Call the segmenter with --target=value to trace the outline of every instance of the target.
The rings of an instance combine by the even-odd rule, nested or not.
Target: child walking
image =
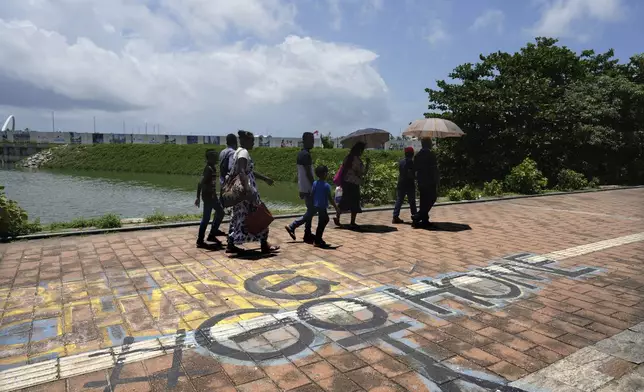
[[[318,216],[318,223],[315,236],[314,244],[316,247],[325,248],[330,247],[323,239],[323,233],[329,221],[329,217],[327,211],[329,203],[333,206],[337,214],[338,208],[331,193],[331,187],[326,181],[328,174],[328,168],[325,166],[319,166],[315,169],[315,173],[318,178],[313,184],[312,189],[312,193],[315,211]]]

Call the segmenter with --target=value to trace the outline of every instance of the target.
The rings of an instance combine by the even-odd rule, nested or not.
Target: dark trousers
[[[424,186],[418,188],[419,192],[419,209],[418,213],[413,221],[425,223],[429,222],[429,213],[431,209],[435,203],[437,199],[437,191],[436,186],[430,186],[426,187]]]
[[[212,222],[211,232],[212,236],[218,230],[220,225],[223,220],[224,216],[224,210],[219,201],[215,196],[213,199],[207,200],[202,200],[203,206],[203,213],[202,218],[199,229],[198,237],[198,241],[203,241],[205,236],[205,232],[207,228],[208,224],[210,220],[212,211],[215,210],[215,217]]]
[[[316,241],[321,241],[323,237],[323,235],[325,228],[329,222],[329,218],[328,213],[326,208],[315,208],[316,212],[318,216],[318,223],[316,231]]]
[[[304,215],[291,223],[290,228],[294,230],[303,225],[305,225],[305,236],[310,236],[312,233],[312,220],[316,213],[313,201],[313,197],[311,193],[303,193],[299,196],[305,201],[306,211]]]
[[[410,211],[412,216],[415,216],[417,214],[416,203],[416,191],[415,186],[399,186],[397,189],[397,198],[395,204],[393,213],[393,217],[395,218],[399,217],[402,205],[403,205],[405,198],[407,198],[410,206]]]

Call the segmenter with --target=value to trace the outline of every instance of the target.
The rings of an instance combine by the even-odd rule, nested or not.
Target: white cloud
[[[619,20],[625,13],[624,5],[621,0],[543,0],[538,3],[543,9],[541,17],[532,28],[530,32],[536,36],[565,37],[570,37],[580,39],[587,38],[589,33],[596,29],[597,22],[602,23],[614,22]]]
[[[390,117],[387,86],[373,65],[378,55],[368,50],[292,34],[297,30],[294,20],[296,12],[292,2],[273,0],[238,0],[248,8],[237,6],[226,0],[161,0],[157,9],[127,0],[78,2],[74,0],[10,0],[0,14],[0,113],[11,110],[16,113],[21,127],[43,127],[42,113],[54,108],[64,127],[77,132],[95,114],[102,124],[117,124],[149,121],[162,124],[164,129],[178,132],[221,133],[243,127],[262,133],[268,130],[278,135],[299,133],[307,128],[343,132],[355,125],[386,120]],[[231,34],[241,36],[234,42],[226,43],[224,39]]]
[[[436,46],[449,40],[449,35],[445,29],[444,30],[443,24],[440,20],[436,20],[430,23],[429,32],[425,37],[428,42],[433,46]]]
[[[471,30],[476,31],[486,29],[491,27],[495,29],[498,33],[502,33],[505,16],[501,10],[491,9],[486,11],[475,19],[473,23],[470,27]]]

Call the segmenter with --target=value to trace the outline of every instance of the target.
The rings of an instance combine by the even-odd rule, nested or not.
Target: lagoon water
[[[195,214],[200,212],[193,204],[196,196],[196,189],[199,178],[194,176],[141,173],[68,171],[50,171],[8,170],[0,169],[0,185],[5,185],[5,191],[9,198],[18,202],[28,213],[30,220],[40,218],[41,223],[62,222],[81,217],[87,218],[101,216],[107,213],[115,213],[124,218],[142,217],[160,211],[168,215],[177,214]],[[300,207],[302,203],[298,198],[296,183],[276,183],[272,188],[261,182],[260,191],[263,200],[271,210],[290,210]]]

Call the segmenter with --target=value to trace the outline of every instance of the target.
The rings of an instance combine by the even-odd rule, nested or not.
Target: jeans
[[[413,186],[411,187],[397,187],[397,197],[396,202],[394,207],[393,216],[395,218],[399,217],[401,208],[404,202],[406,196],[407,197],[410,207],[411,216],[415,216],[417,214],[416,203],[416,190]]]
[[[205,236],[205,232],[211,217],[212,210],[215,210],[215,217],[213,220],[211,230],[211,235],[215,234],[224,218],[224,210],[219,201],[216,197],[211,200],[203,200],[203,212],[202,219],[200,225],[198,237],[198,241],[203,241]]]
[[[325,228],[329,222],[329,218],[328,213],[326,208],[315,208],[316,211],[318,216],[318,223],[316,231],[316,241],[318,242],[322,241],[322,239]]]
[[[306,207],[306,211],[304,215],[291,223],[290,227],[293,231],[304,224],[305,226],[305,236],[308,236],[312,234],[312,230],[311,228],[312,224],[312,220],[316,213],[313,201],[313,197],[311,193],[301,193],[300,196],[305,202]]]
[[[436,186],[424,186],[418,188],[420,196],[420,204],[418,213],[413,221],[425,223],[429,222],[429,213],[431,209],[435,203],[437,199],[437,190]]]

